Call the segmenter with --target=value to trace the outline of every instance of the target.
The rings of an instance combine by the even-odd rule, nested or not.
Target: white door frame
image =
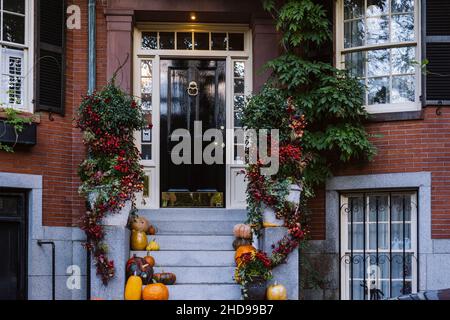
[[[145,160],[141,161],[149,181],[148,189],[149,193],[145,198],[141,192],[138,196],[137,207],[143,209],[155,209],[160,207],[160,122],[160,58],[191,58],[195,59],[204,58],[221,58],[226,60],[226,127],[227,131],[226,158],[226,196],[225,207],[229,209],[246,208],[244,175],[239,173],[245,169],[245,164],[234,160],[234,139],[233,135],[234,119],[233,65],[235,61],[243,61],[245,65],[245,96],[251,95],[252,91],[252,40],[250,28],[246,25],[226,24],[192,24],[170,23],[157,24],[151,23],[139,23],[134,30],[133,80],[133,95],[140,100],[141,94],[141,73],[140,66],[142,60],[152,60],[152,125],[152,160]],[[141,48],[142,35],[144,31],[199,32],[217,32],[244,33],[244,51],[187,50],[150,50]],[[136,133],[137,148],[141,147],[140,133]]]

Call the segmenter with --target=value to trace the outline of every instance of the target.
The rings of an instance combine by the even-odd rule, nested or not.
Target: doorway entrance
[[[225,102],[226,60],[212,59],[161,59],[160,117],[161,193],[161,207],[224,207],[225,181],[225,149],[226,107]],[[204,148],[211,143],[219,143],[220,152],[216,155],[214,150],[211,154],[221,163],[206,164],[202,155]],[[203,134],[209,129],[216,129],[222,132],[223,141],[203,141]],[[174,147],[185,139],[190,141],[188,148],[175,151]],[[174,162],[173,156],[189,160],[179,164]],[[195,140],[202,141],[201,149],[195,149]],[[184,130],[185,137],[179,135],[180,129]]]

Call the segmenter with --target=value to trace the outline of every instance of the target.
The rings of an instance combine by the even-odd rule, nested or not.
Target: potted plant
[[[235,281],[241,285],[243,298],[246,300],[264,300],[266,292],[266,282],[272,278],[271,261],[269,257],[262,251],[254,251],[252,252],[245,253],[240,256],[235,273]]]

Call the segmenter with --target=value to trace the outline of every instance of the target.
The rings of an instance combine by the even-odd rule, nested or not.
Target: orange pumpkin
[[[236,251],[235,256],[235,260],[236,264],[238,264],[241,256],[242,255],[246,253],[256,252],[256,248],[251,245],[243,245],[245,246],[240,246]]]
[[[240,238],[247,239],[251,239],[252,237],[252,230],[250,225],[244,224],[238,224],[234,226],[233,232],[235,236],[235,237]]]
[[[153,284],[150,284],[144,287],[142,291],[142,296],[143,300],[168,300],[169,298],[169,291],[166,285],[165,285],[161,283],[157,283]]]

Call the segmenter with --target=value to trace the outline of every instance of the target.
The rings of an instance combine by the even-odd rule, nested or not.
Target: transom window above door
[[[419,22],[419,5],[417,0],[338,0],[337,43],[338,52],[337,61],[343,67],[360,80],[365,89],[363,100],[369,112],[375,113],[386,112],[411,111],[420,109],[420,77]]]
[[[234,32],[221,32],[189,31],[147,31],[142,33],[141,48],[145,50],[205,50],[209,51],[213,50],[222,51],[244,51],[245,48],[244,33]]]

